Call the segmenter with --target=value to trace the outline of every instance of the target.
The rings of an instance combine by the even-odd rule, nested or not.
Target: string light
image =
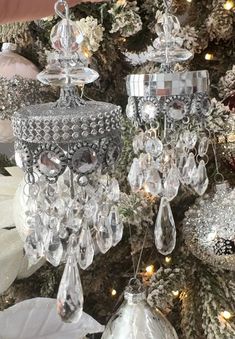
[[[235,5],[234,2],[235,1],[229,0],[228,1],[227,0],[223,6],[225,10],[231,10],[234,6]]]
[[[228,311],[224,310],[226,311],[221,312],[221,315],[224,319],[229,320],[232,316],[232,314]]]
[[[187,2],[191,3],[193,1],[191,0],[187,0]]]
[[[165,256],[165,261],[166,263],[170,263],[172,260],[172,258],[167,256],[166,258]]]
[[[117,291],[114,289],[111,290],[111,295],[114,296],[118,295],[117,294]]]
[[[154,265],[150,265],[146,267],[146,270],[147,274],[151,276],[152,274],[153,276],[154,270]]]
[[[211,53],[207,53],[205,56],[205,60],[206,60],[210,61],[214,59],[214,55]]]
[[[178,297],[179,295],[179,291],[178,290],[176,291],[172,291],[172,293],[174,297]]]

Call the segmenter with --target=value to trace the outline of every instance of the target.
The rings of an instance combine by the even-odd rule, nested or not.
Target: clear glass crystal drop
[[[144,134],[145,133],[141,132],[139,134],[134,137],[132,145],[133,145],[133,149],[135,154],[137,154],[141,151],[143,151],[144,147]]]
[[[103,215],[99,214],[97,218],[98,218],[97,226],[96,238],[97,244],[100,250],[103,254],[107,252],[112,246],[113,242],[112,234],[112,230],[111,226]]]
[[[173,166],[170,170],[168,174],[164,183],[164,190],[163,195],[170,201],[172,200],[177,196],[180,184],[179,179],[179,172],[177,167],[175,166]]]
[[[112,206],[109,214],[108,221],[107,221],[111,227],[112,231],[112,238],[113,240],[112,245],[115,246],[121,241],[123,234],[123,224],[120,218],[119,212],[117,206]]]
[[[38,208],[37,201],[35,198],[30,196],[27,201],[27,207],[31,215],[36,213],[38,212]]]
[[[206,137],[202,137],[202,139],[200,141],[198,148],[198,153],[200,157],[201,157],[205,156],[208,150],[209,144],[209,139],[205,136]]]
[[[107,195],[108,199],[114,202],[118,202],[120,198],[120,190],[118,181],[114,178],[113,177],[110,181],[108,188],[108,192]]]
[[[165,255],[169,255],[174,250],[176,242],[176,231],[175,224],[173,216],[170,205],[168,201],[164,196],[161,200],[161,201],[156,221],[154,235],[155,233],[155,244],[157,249],[161,254]]]
[[[189,185],[192,181],[193,174],[196,166],[195,157],[193,153],[190,153],[188,156],[187,160],[183,168],[181,177],[181,181],[184,185],[185,184]]]
[[[128,176],[128,181],[130,185],[133,192],[138,192],[142,187],[144,178],[142,170],[141,171],[139,160],[136,158],[134,158]]]
[[[25,252],[29,259],[31,263],[35,263],[38,259],[39,258],[38,251],[39,253],[38,249],[39,245],[37,237],[35,230],[31,230],[27,237],[26,238],[25,242],[24,247]]]
[[[79,238],[78,242],[77,251],[77,257],[78,263],[81,268],[85,270],[86,268],[92,264],[94,256],[94,246],[89,226],[85,224],[82,228]]]
[[[45,243],[45,256],[48,262],[49,261],[53,266],[57,267],[60,263],[62,258],[63,252],[63,248],[59,235],[51,230],[48,232],[48,236]]]
[[[204,160],[201,160],[198,167],[196,172],[195,175],[193,187],[197,194],[201,196],[205,193],[208,187],[209,181],[207,174],[206,166]]]
[[[73,53],[77,51],[78,51],[79,47],[83,40],[83,36],[79,29],[78,25],[74,22],[68,19],[63,19],[57,24],[52,28],[51,34],[50,36],[53,48],[60,52],[68,52]]]
[[[146,172],[146,177],[144,185],[144,190],[154,196],[158,196],[162,191],[162,183],[161,178],[158,171],[156,166],[151,166]]]
[[[126,107],[126,113],[127,117],[131,120],[135,117],[136,113],[136,108],[135,101],[133,97],[129,97],[128,99],[128,103]]]
[[[59,157],[55,152],[51,151],[44,151],[40,154],[37,165],[40,171],[40,172],[46,176],[50,177],[54,177],[60,174],[62,167],[61,161]]]
[[[152,139],[148,139],[145,145],[145,151],[150,154],[154,157],[156,158],[160,156],[162,153],[163,149],[163,145],[160,139],[156,138]]]
[[[76,257],[75,250],[77,244],[72,244],[73,240],[75,242],[73,234],[70,238],[70,242],[69,251],[70,251],[64,271],[60,284],[57,297],[57,309],[58,313],[64,322],[71,323],[77,323],[82,315],[84,298],[83,296],[83,292],[78,266],[76,261]]]
[[[189,150],[193,149],[195,146],[197,142],[197,133],[194,131],[185,130],[182,134],[181,133],[180,139],[185,145]]]
[[[63,217],[65,213],[65,203],[63,198],[61,197],[59,197],[55,199],[52,203],[51,208],[51,212],[53,216],[58,217]]]

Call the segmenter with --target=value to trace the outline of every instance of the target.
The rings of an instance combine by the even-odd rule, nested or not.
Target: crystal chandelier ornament
[[[127,92],[129,97],[126,112],[127,116],[139,130],[133,141],[133,149],[136,156],[131,166],[128,178],[131,187],[134,192],[139,192],[143,191],[161,199],[159,211],[155,226],[155,241],[158,251],[165,256],[169,254],[174,250],[176,239],[176,229],[170,203],[177,195],[181,184],[189,186],[199,195],[203,195],[208,187],[208,180],[206,166],[208,159],[207,152],[210,142],[210,132],[207,128],[207,118],[210,114],[209,83],[208,72],[204,70],[178,73],[173,72],[173,67],[176,62],[182,62],[191,59],[193,54],[179,46],[177,36],[180,26],[178,19],[169,12],[170,2],[165,0],[166,10],[161,23],[157,25],[156,29],[158,36],[154,43],[156,50],[150,53],[149,59],[161,63],[160,73],[148,74],[132,74],[127,77]]]
[[[127,287],[124,293],[124,302],[110,320],[102,336],[102,339],[150,339],[154,338],[163,339],[177,339],[178,337],[174,329],[170,323],[158,309],[153,309],[146,303],[146,293],[143,287],[139,281],[133,278]]]
[[[204,262],[219,268],[231,270],[235,270],[235,231],[234,227],[235,221],[235,204],[234,206],[235,191],[233,187],[232,189],[226,181],[215,185],[214,191],[202,198],[198,198],[195,203],[185,214],[185,218],[183,224],[183,234],[186,244],[193,255],[194,255]]]
[[[49,58],[49,63],[45,70],[39,74],[38,78],[42,83],[62,87],[59,101],[46,104],[30,106],[15,113],[13,117],[13,126],[16,139],[15,146],[15,156],[17,165],[25,171],[25,183],[23,190],[25,196],[27,209],[25,215],[25,222],[28,229],[28,233],[24,248],[31,261],[36,261],[41,257],[45,257],[52,265],[57,266],[62,262],[66,263],[58,294],[58,311],[62,319],[66,322],[77,322],[82,314],[83,296],[78,265],[84,270],[92,263],[96,247],[104,254],[122,239],[123,224],[118,211],[119,187],[117,180],[107,173],[113,169],[121,151],[121,135],[120,131],[122,114],[120,107],[108,103],[84,100],[78,95],[77,86],[83,86],[94,81],[99,77],[97,72],[83,65],[80,47],[83,37],[76,24],[69,19],[69,10],[66,1],[60,0],[55,3],[56,13],[63,19],[52,29],[51,36],[52,44],[55,50]]]

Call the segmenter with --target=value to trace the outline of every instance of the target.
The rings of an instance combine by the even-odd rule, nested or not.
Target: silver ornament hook
[[[69,7],[67,1],[63,0],[59,0],[55,3],[54,10],[55,8],[55,13],[62,19],[69,19]]]

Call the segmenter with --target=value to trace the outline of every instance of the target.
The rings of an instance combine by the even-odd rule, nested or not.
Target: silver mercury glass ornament
[[[234,202],[235,196],[235,192],[234,188],[229,187],[228,182],[215,184],[215,191],[210,194],[206,195],[202,198],[197,199],[195,203],[185,214],[185,218],[183,222],[183,234],[186,244],[193,255],[205,262],[219,268],[231,270],[235,270],[235,206]]]
[[[177,62],[182,62],[188,60],[192,57],[192,53],[180,47],[177,38],[177,33],[180,28],[179,20],[168,12],[171,1],[165,1],[166,11],[156,29],[158,37],[154,42],[155,50],[149,54],[149,60],[161,63],[160,73],[146,74],[132,74],[127,76],[126,85],[129,98],[126,110],[127,116],[141,132],[133,139],[133,148],[136,155],[129,172],[128,180],[133,191],[138,192],[143,191],[157,197],[161,197],[159,212],[155,225],[155,241],[158,251],[164,255],[168,255],[173,251],[176,241],[176,235],[175,224],[171,209],[170,202],[177,196],[180,185],[189,185],[198,195],[203,195],[208,187],[208,180],[206,168],[209,139],[205,128],[207,116],[210,114],[209,83],[208,71],[197,71],[176,73],[172,71],[172,66]]]
[[[146,301],[146,293],[143,287],[140,283],[135,283],[135,285],[130,284],[126,289],[124,295],[125,300],[118,310],[109,321],[103,334],[101,339],[173,339],[177,339],[178,337],[174,329],[170,323],[158,309],[154,309],[149,306]]]
[[[101,102],[83,100],[78,94],[77,87],[95,81],[98,77],[98,72],[84,66],[80,60],[80,47],[83,37],[77,25],[69,19],[69,9],[65,0],[56,1],[55,10],[62,20],[52,29],[51,36],[52,46],[57,50],[50,55],[49,63],[45,70],[39,74],[38,78],[42,83],[61,87],[61,93],[58,101],[47,104],[36,105],[21,109],[12,117],[15,140],[15,156],[17,165],[25,171],[25,184],[23,189],[26,200],[25,222],[28,232],[24,248],[31,261],[36,261],[41,257],[45,257],[52,265],[57,266],[62,262],[66,263],[58,294],[58,311],[62,319],[67,322],[77,322],[82,312],[83,303],[82,286],[80,281],[78,265],[84,270],[93,262],[95,243],[103,254],[122,239],[123,224],[118,212],[119,186],[116,179],[108,175],[108,170],[113,168],[121,153],[121,108],[112,104]]]

